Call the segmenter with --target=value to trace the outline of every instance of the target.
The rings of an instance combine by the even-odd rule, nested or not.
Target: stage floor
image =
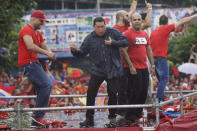
[[[63,111],[54,111],[52,112],[47,112],[44,118],[45,120],[54,121],[55,121],[60,124],[55,126],[55,127],[51,125],[50,126],[47,130],[55,131],[57,130],[64,131],[68,130],[69,131],[82,131],[86,130],[97,131],[135,131],[141,131],[142,129],[147,130],[151,130],[155,129],[151,127],[147,127],[142,124],[140,124],[140,127],[136,128],[132,127],[124,128],[104,128],[104,125],[109,122],[108,117],[108,111],[103,112],[99,111],[96,111],[95,114],[94,120],[95,124],[94,128],[80,128],[78,123],[84,120],[85,120],[85,112],[66,113]],[[23,114],[22,127],[23,130],[36,130],[32,128],[31,127],[31,118],[29,117],[33,114],[30,112],[28,112]],[[5,121],[5,123],[10,123],[5,125],[8,125],[12,130],[16,130],[18,126],[17,127],[18,122],[15,116],[13,115],[11,116],[10,116],[9,120]],[[61,122],[66,122],[66,125],[61,125]],[[42,129],[43,131],[45,130],[43,129]],[[0,121],[2,121],[1,119]],[[136,130],[133,130],[134,129]]]

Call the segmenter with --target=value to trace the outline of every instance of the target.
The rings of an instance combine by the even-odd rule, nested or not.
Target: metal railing
[[[22,112],[32,111],[45,110],[43,111],[58,110],[73,110],[92,109],[99,109],[124,108],[149,108],[151,107],[156,109],[156,125],[157,127],[160,123],[159,108],[166,104],[179,100],[180,100],[180,107],[181,115],[183,115],[183,102],[184,98],[195,95],[197,94],[197,91],[195,90],[187,90],[185,91],[165,91],[166,94],[175,94],[179,93],[181,95],[178,97],[174,98],[170,100],[159,103],[158,99],[155,99],[155,102],[152,104],[126,105],[121,105],[95,106],[77,106],[59,107],[55,107],[37,108],[22,108],[20,102],[17,102],[16,108],[12,108],[0,109],[0,112],[15,112],[17,113],[18,125],[18,130],[22,130]],[[36,96],[0,96],[0,99],[8,99],[6,98],[16,99],[20,98],[21,99],[36,98]],[[67,98],[72,97],[70,98],[77,97],[86,97],[86,95],[52,95],[49,97],[54,98]],[[107,94],[101,94],[97,96],[107,96]],[[190,94],[183,95],[183,93],[188,93]],[[156,94],[156,92],[153,92],[153,94]]]
[[[36,98],[36,95],[31,95],[27,96],[0,96],[0,99],[9,99],[7,98],[13,99],[17,99],[32,98]],[[88,95],[50,95],[50,98],[72,98],[81,97],[85,97]],[[165,94],[177,94],[181,92],[184,93],[189,93],[196,92],[196,90],[183,90],[181,91],[165,91]],[[106,94],[99,94],[96,96],[109,96]],[[156,94],[156,92],[151,93],[154,94]]]

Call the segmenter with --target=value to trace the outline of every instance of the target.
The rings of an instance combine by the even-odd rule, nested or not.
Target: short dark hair
[[[168,17],[165,15],[161,15],[163,16],[160,16],[159,20],[159,24],[162,25],[166,25],[168,22]]]
[[[93,22],[94,27],[96,24],[96,22],[104,22],[105,25],[105,20],[101,17],[96,17]]]

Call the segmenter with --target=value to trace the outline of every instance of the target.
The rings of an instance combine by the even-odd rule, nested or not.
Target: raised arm
[[[144,23],[142,27],[142,31],[143,30],[147,28],[151,27],[152,22],[151,24],[152,20],[152,4],[145,2],[147,9],[148,9],[146,17]]]
[[[190,50],[190,53],[196,57],[197,55],[197,53],[192,50],[197,46],[193,44]]]
[[[193,15],[189,17],[186,17],[180,20],[179,22],[175,23],[175,28],[177,28],[184,24],[186,24],[193,20],[193,19],[197,18],[197,14]]]
[[[133,1],[130,6],[130,10],[128,14],[130,16],[128,17],[132,16],[132,15],[136,10],[137,4],[137,0],[133,0]]]

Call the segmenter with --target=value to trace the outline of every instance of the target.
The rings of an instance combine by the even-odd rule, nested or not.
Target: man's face
[[[34,24],[35,29],[40,29],[41,26],[44,25],[44,21],[40,20],[39,18],[35,18],[35,26]]]
[[[95,31],[97,36],[103,36],[105,34],[106,28],[105,23],[103,22],[96,22],[94,26],[93,27]]]
[[[128,13],[126,11],[122,13],[123,21],[126,25],[127,24],[129,23],[128,17]]]
[[[132,27],[137,30],[140,30],[142,22],[142,19],[140,14],[136,13],[134,14],[133,15],[131,19]]]

